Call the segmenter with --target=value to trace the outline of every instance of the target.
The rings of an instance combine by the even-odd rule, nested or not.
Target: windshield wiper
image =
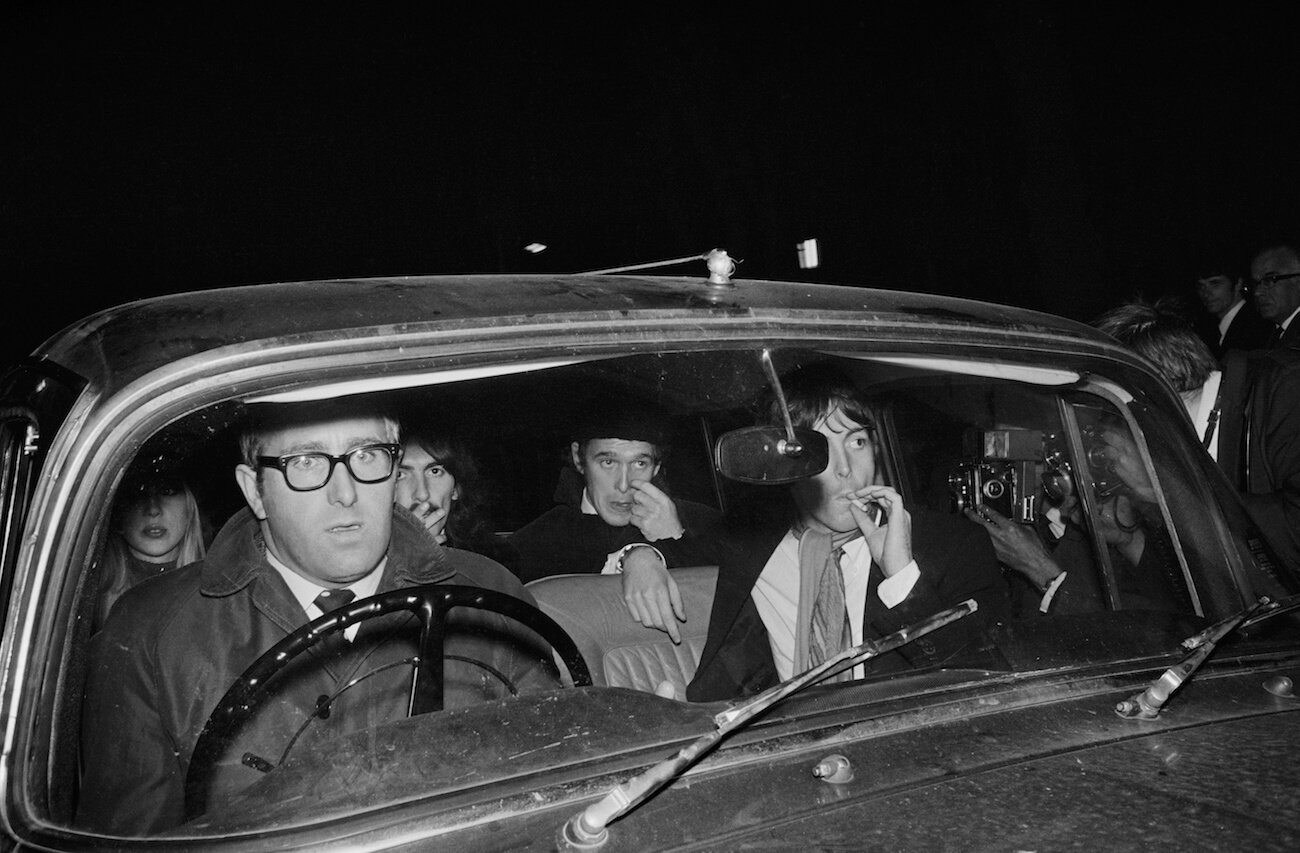
[[[608,838],[607,825],[639,804],[684,772],[725,736],[788,697],[840,670],[860,663],[892,650],[976,611],[979,605],[971,599],[905,627],[893,633],[846,650],[811,669],[731,707],[713,717],[715,729],[683,748],[676,754],[615,788],[606,796],[571,818],[562,828],[558,838],[561,850],[591,850],[599,848]]]
[[[1178,663],[1168,669],[1144,690],[1118,703],[1114,709],[1121,718],[1148,720],[1156,719],[1170,696],[1189,680],[1215,649],[1220,641],[1235,631],[1279,615],[1300,609],[1300,595],[1295,595],[1277,603],[1267,596],[1262,596],[1254,604],[1182,641],[1181,647],[1192,651]]]

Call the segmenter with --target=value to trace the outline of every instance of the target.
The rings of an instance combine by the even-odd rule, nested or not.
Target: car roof
[[[203,290],[143,299],[99,312],[71,325],[47,341],[34,354],[79,374],[108,394],[162,366],[225,347],[266,348],[277,344],[374,337],[415,330],[513,327],[520,331],[576,320],[646,323],[677,320],[733,322],[739,319],[808,322],[850,313],[856,325],[929,336],[959,330],[1050,344],[1052,351],[1120,354],[1113,341],[1084,324],[1040,312],[953,297],[837,285],[757,280],[712,284],[706,278],[564,274],[417,276],[287,282]]]

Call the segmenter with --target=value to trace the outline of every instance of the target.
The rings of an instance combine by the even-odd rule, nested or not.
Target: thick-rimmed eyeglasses
[[[340,455],[333,455],[321,452],[298,453],[275,457],[271,456],[257,456],[256,461],[259,468],[268,467],[281,471],[287,486],[293,491],[313,491],[327,484],[338,464],[342,463],[356,483],[369,484],[381,482],[389,478],[395,469],[401,446],[394,443],[381,443],[361,446]]]
[[[1255,289],[1270,289],[1276,286],[1279,282],[1290,279],[1300,277],[1300,272],[1293,272],[1289,273],[1277,273],[1269,274],[1253,280]]]

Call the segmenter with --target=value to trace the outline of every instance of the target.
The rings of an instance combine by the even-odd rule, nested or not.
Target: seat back
[[[652,692],[665,680],[673,685],[677,698],[684,698],[686,686],[692,679],[705,644],[717,574],[716,565],[672,569],[685,609],[687,621],[679,625],[683,642],[676,646],[665,632],[643,626],[632,619],[622,598],[622,578],[618,575],[570,574],[545,577],[526,584],[541,609],[561,625],[576,643],[587,662],[595,685],[625,687]]]

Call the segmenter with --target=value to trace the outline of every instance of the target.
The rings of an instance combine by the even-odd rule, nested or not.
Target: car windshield
[[[716,766],[755,759],[765,737],[856,725],[880,709],[923,706],[958,688],[1011,684],[1032,674],[1105,671],[1120,662],[1176,660],[1180,641],[1249,603],[1248,595],[1277,592],[1225,530],[1211,470],[1175,413],[1139,403],[1122,378],[1033,355],[940,359],[841,345],[772,347],[768,371],[761,346],[720,344],[392,376],[328,376],[266,394],[215,399],[144,439],[109,500],[82,522],[93,542],[78,559],[62,665],[49,701],[49,814],[55,822],[123,835],[250,836],[352,816],[380,826],[419,804],[425,829],[535,810],[539,827],[562,821],[574,807],[706,732],[729,701],[764,685],[714,691],[697,674],[714,619],[782,611],[760,581],[729,617],[713,607],[734,553],[757,537],[780,541],[807,485],[735,479],[718,458],[718,438],[757,424],[788,428],[774,413],[772,373],[793,384],[800,371],[830,370],[850,384],[862,408],[841,408],[847,432],[814,417],[803,426],[828,437],[829,471],[850,453],[872,450],[870,486],[850,513],[879,506],[884,537],[893,500],[910,514],[920,580],[938,560],[953,574],[993,567],[977,584],[980,612],[913,644],[916,654],[866,663],[793,698],[705,759]],[[215,669],[167,682],[161,669],[187,659],[177,646],[87,650],[129,630],[112,624],[158,618],[142,588],[163,589],[194,559],[236,561],[222,537],[232,530],[254,531],[280,501],[392,477],[399,509],[386,561],[401,562],[404,537],[429,536],[460,558],[411,568],[403,587],[492,576],[508,593],[516,579],[560,630],[557,636],[531,615],[462,599],[390,597],[379,610],[362,606],[375,585],[343,605],[304,604],[309,616],[342,630],[299,637],[292,662],[268,664],[238,696]],[[86,802],[114,783],[115,761],[143,760],[149,746],[127,731],[117,747],[97,742],[109,721],[120,726],[161,703],[187,724],[167,731],[173,759],[157,784],[185,790],[183,812],[131,826]],[[241,430],[265,407],[339,401],[362,404],[400,424],[400,435],[348,434],[340,445],[240,446]],[[634,619],[625,601],[619,560],[633,560],[620,531],[652,526],[663,499],[676,506],[680,525],[655,540],[680,587],[679,641]],[[233,620],[185,640],[196,646],[247,633],[249,646],[234,654],[240,671],[302,618],[269,613],[275,632]],[[597,564],[567,557],[583,525],[602,525]],[[249,578],[230,574],[195,587],[195,596],[236,596]],[[264,530],[247,536],[276,555],[313,547]],[[1224,644],[1267,646],[1296,629],[1280,618],[1262,632]],[[954,558],[937,551],[930,531],[966,537],[977,546]],[[521,533],[559,506],[574,520],[539,537]],[[774,649],[770,682],[800,671]],[[414,672],[439,682],[433,697],[410,689]],[[181,526],[194,528],[193,541],[172,542]],[[121,540],[133,535],[132,559],[122,557]],[[102,683],[137,685],[119,696]],[[421,645],[430,629],[446,642]]]

